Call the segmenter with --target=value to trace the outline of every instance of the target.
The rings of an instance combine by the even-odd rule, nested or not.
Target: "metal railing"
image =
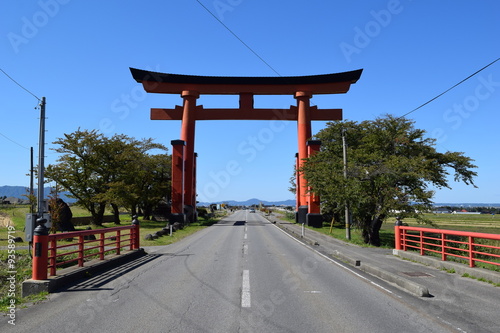
[[[73,263],[79,267],[83,267],[86,260],[93,258],[101,260],[105,260],[105,255],[112,254],[120,255],[122,250],[134,250],[139,249],[139,233],[140,229],[138,220],[134,218],[132,225],[108,228],[61,233],[48,235],[47,231],[39,226],[35,231],[33,243],[33,265],[32,280],[43,280],[47,279],[48,275],[55,276],[57,268],[63,266]],[[64,243],[58,242],[62,240],[66,240]]]
[[[469,267],[475,267],[477,262],[500,266],[500,234],[494,234],[437,229],[417,227],[395,226],[395,246],[396,250],[418,250],[421,256],[431,253],[440,255],[442,261],[446,261],[450,256],[469,263]]]

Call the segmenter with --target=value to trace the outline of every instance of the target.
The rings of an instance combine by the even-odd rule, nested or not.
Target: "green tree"
[[[51,218],[52,224],[50,231],[50,233],[56,233],[57,230],[61,221],[61,212],[63,207],[63,203],[59,200],[58,191],[58,185],[56,185],[56,187],[52,189],[51,187],[51,192],[48,196],[49,200],[48,201],[48,205]]]
[[[134,216],[137,212],[137,208],[150,212],[159,201],[169,193],[170,187],[170,168],[171,164],[168,154],[150,155],[149,151],[156,150],[166,153],[167,149],[164,145],[154,143],[152,139],[137,140],[124,135],[116,135],[108,140],[108,144],[103,147],[103,154],[106,160],[99,172],[104,175],[108,173],[107,191],[101,196],[112,206],[115,222],[119,222],[119,207],[122,206],[128,209]]]
[[[318,133],[315,138],[322,141],[321,151],[315,156],[308,159],[303,169],[305,177],[315,192],[321,196],[323,209],[341,215],[347,202],[353,218],[353,224],[362,230],[365,242],[380,247],[379,230],[384,220],[390,216],[414,217],[425,223],[422,213],[431,209],[434,192],[431,188],[450,188],[448,177],[451,170],[455,180],[474,186],[473,179],[477,174],[473,169],[477,167],[472,164],[473,160],[458,152],[441,153],[436,150],[434,138],[425,138],[425,130],[415,129],[413,120],[388,116],[371,121],[356,122],[348,121],[329,123],[327,127]],[[344,177],[344,172],[342,136],[344,130],[346,135],[348,161],[347,178]]]
[[[24,198],[25,196],[29,202],[30,206],[30,213],[34,213],[36,211],[37,199],[33,191],[30,191],[30,188],[26,188],[26,194],[23,194]],[[6,198],[5,196],[4,200]]]
[[[163,154],[149,155],[139,166],[144,175],[136,180],[141,180],[137,187],[142,189],[141,194],[139,197],[139,206],[142,210],[145,219],[150,219],[154,208],[163,199],[167,202],[169,202],[171,198],[171,155]]]
[[[118,135],[108,138],[94,130],[90,131],[79,129],[73,133],[65,135],[54,142],[58,147],[53,149],[62,155],[56,160],[59,163],[47,166],[46,177],[55,181],[71,194],[73,198],[77,199],[77,203],[87,209],[92,214],[94,224],[101,225],[107,204],[111,204],[118,222],[118,207],[126,201],[125,197],[131,193],[141,195],[140,190],[134,187],[143,175],[137,171],[137,163],[149,158],[148,152],[154,149],[166,150],[165,146],[155,143],[150,139],[137,140],[124,135]]]
[[[158,154],[154,155],[142,154],[134,160],[130,162],[122,175],[122,178],[110,184],[110,194],[116,204],[126,208],[134,215],[141,213],[145,219],[150,219],[153,210],[162,199],[169,201],[171,188],[171,156],[166,154]]]

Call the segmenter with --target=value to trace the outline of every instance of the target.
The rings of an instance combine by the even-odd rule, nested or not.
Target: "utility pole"
[[[345,221],[346,235],[346,239],[349,240],[351,239],[350,224],[350,219],[349,204],[346,198],[345,207]],[[345,137],[345,128],[343,128],[342,131],[343,153],[344,173],[344,177],[347,182],[347,147]]]
[[[45,97],[42,97],[40,105],[40,119],[39,142],[39,151],[38,174],[38,186],[37,201],[38,216],[40,219],[43,215],[44,211],[44,159],[45,133],[45,106],[46,102]]]

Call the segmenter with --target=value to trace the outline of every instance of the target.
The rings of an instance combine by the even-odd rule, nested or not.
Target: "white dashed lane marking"
[[[242,288],[241,303],[241,307],[246,308],[252,307],[251,306],[250,286],[249,271],[250,270],[243,270]]]

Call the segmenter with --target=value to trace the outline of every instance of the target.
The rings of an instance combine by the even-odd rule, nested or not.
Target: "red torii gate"
[[[318,151],[320,146],[320,141],[308,141],[311,137],[311,120],[329,121],[342,119],[342,109],[319,109],[315,106],[310,106],[310,98],[316,94],[333,94],[346,93],[352,84],[360,78],[362,70],[320,75],[284,77],[223,77],[184,75],[161,73],[130,68],[133,77],[138,83],[142,83],[146,92],[153,93],[179,94],[183,99],[183,106],[176,106],[172,109],[151,109],[151,120],[181,120],[182,124],[180,140],[173,140],[172,165],[172,221],[184,222],[186,218],[191,221],[195,218],[196,197],[195,170],[196,157],[194,150],[195,126],[196,120],[290,120],[297,121],[298,129],[298,151],[296,163],[297,169],[302,166],[304,159]],[[321,226],[320,203],[319,197],[314,194],[301,174],[297,172],[296,212],[297,222],[315,226]],[[297,101],[297,106],[292,106],[288,109],[255,109],[253,101],[253,95],[293,95]],[[206,109],[201,105],[196,105],[196,100],[201,94],[220,95],[239,95],[239,109]]]

